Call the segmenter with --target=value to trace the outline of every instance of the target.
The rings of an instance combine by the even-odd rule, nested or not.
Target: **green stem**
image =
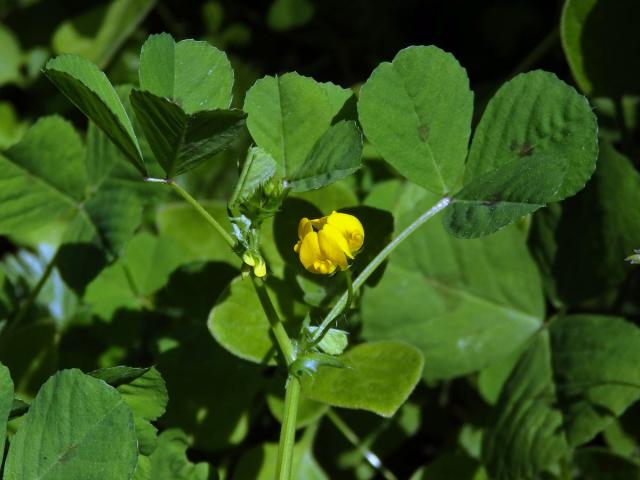
[[[42,289],[52,273],[58,258],[60,250],[60,248],[58,248],[55,253],[46,266],[37,284],[31,291],[27,299],[22,305],[9,325],[7,325],[5,332],[7,333],[13,330],[21,323],[40,293]]]
[[[254,156],[250,153],[248,153],[242,168],[237,182],[233,192],[228,202],[228,207],[234,206],[237,200],[246,180],[250,167],[253,162]]]
[[[325,329],[343,311],[349,300],[349,296],[359,289],[366,281],[370,276],[395,249],[399,245],[418,228],[429,219],[438,213],[449,205],[452,200],[448,197],[444,197],[432,207],[413,222],[407,227],[382,250],[376,256],[363,270],[353,282],[352,291],[346,290],[321,323],[314,336],[311,342],[315,342]]]
[[[164,182],[168,184],[179,194],[217,231],[235,252],[236,241],[226,230],[185,190],[172,180],[168,180]],[[159,179],[146,179],[146,181],[153,181]]]
[[[353,292],[353,287],[352,274],[350,270],[346,270],[344,271],[347,284],[347,300],[342,313],[346,314],[353,300],[354,293]],[[331,328],[331,324],[332,323],[328,322],[323,329],[319,334],[315,334],[311,342],[303,346],[306,352],[307,351],[319,344],[329,331]]]
[[[287,366],[291,365],[295,361],[296,355],[295,348],[282,323],[268,294],[264,281],[258,278],[252,277],[253,284],[260,302],[267,317],[277,344]]]
[[[301,387],[299,379],[293,375],[289,375],[286,386],[282,424],[280,435],[275,480],[290,480],[293,461],[296,429],[296,424]]]
[[[358,436],[331,407],[326,414],[327,416],[334,425],[343,435],[358,451],[374,469],[380,473],[386,480],[397,480],[397,477],[383,465],[379,457],[365,446],[362,443]]]

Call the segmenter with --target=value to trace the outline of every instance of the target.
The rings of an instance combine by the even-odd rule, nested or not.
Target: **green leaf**
[[[361,165],[362,148],[363,142],[362,137],[355,123],[351,121],[341,121],[328,129],[316,142],[302,165],[288,177],[289,183],[293,191],[300,192],[320,188],[350,175],[359,169]]]
[[[128,383],[120,385],[117,389],[133,413],[138,441],[138,447],[141,454],[149,455],[156,449],[156,430],[150,422],[156,420],[164,414],[168,401],[168,395],[165,383],[159,372],[153,367],[143,375]]]
[[[473,97],[466,72],[452,55],[432,46],[413,46],[400,51],[391,63],[386,62],[379,65],[361,89],[358,105],[359,118],[367,138],[386,161],[408,179],[437,194],[451,194],[458,188],[461,182],[471,129],[471,120],[473,109]]]
[[[75,17],[70,18],[58,26],[52,37],[52,45],[56,54],[77,54],[95,63],[101,68],[105,68],[115,54],[153,7],[155,0],[113,0],[107,5],[101,5]]]
[[[185,253],[185,261],[205,260],[226,262],[232,265],[238,265],[239,261],[237,257],[231,250],[226,242],[218,235],[213,233],[210,225],[202,221],[202,217],[189,205],[185,203],[167,203],[156,210],[156,225],[161,236],[173,239],[182,247]],[[199,203],[226,229],[231,232],[231,225],[228,219],[226,205],[221,201],[205,201]]]
[[[231,65],[225,54],[208,43],[194,40],[184,40],[176,43],[169,34],[163,33],[150,36],[142,47],[140,58],[139,76],[141,89],[149,92],[156,96],[166,98],[176,104],[188,115],[205,110],[226,109],[231,105],[234,77]]]
[[[6,439],[7,422],[13,410],[14,402],[14,385],[8,368],[1,363],[0,364],[0,465],[2,464],[4,452],[4,448]]]
[[[86,287],[108,263],[112,262],[121,254],[124,247],[141,223],[142,207],[136,194],[123,188],[113,187],[105,183],[103,187],[86,201],[79,213],[73,220],[65,232],[57,260],[57,265],[64,280],[73,290],[82,295]]]
[[[385,275],[376,287],[365,292],[362,306],[363,336],[371,340],[394,339],[405,341],[417,346],[425,357],[424,377],[430,380],[451,378],[478,370],[514,351],[539,328],[544,317],[544,300],[540,278],[535,265],[527,250],[525,236],[514,227],[488,237],[474,240],[460,240],[449,235],[435,217],[422,226],[400,245],[391,257]],[[417,187],[406,186],[395,210],[399,233],[437,201],[437,197]]]
[[[235,139],[244,126],[245,113],[237,110],[213,110],[201,111],[187,115],[177,104],[148,92],[133,90],[131,94],[131,102],[141,127],[158,161],[169,179],[181,174],[208,160],[229,146]]]
[[[238,466],[231,480],[272,480],[277,467],[278,457],[278,445],[274,443],[264,443],[245,452],[238,462]],[[317,428],[309,427],[301,438],[294,446],[291,473],[292,478],[308,480],[325,480],[329,478],[318,464],[313,455],[312,445]]]
[[[325,414],[329,407],[326,403],[313,401],[302,396],[299,400],[297,416],[296,417],[296,428],[300,429],[316,423]],[[278,422],[282,423],[284,408],[284,390],[283,392],[281,383],[278,387],[278,394],[267,394],[266,399],[269,410]]]
[[[580,194],[555,208],[556,212],[547,212],[534,218],[531,242],[534,254],[545,270],[550,295],[568,305],[575,305],[582,301],[607,294],[623,282],[632,267],[621,260],[631,253],[640,243],[640,175],[629,160],[618,152],[607,141],[601,141],[597,171],[592,180]]]
[[[573,195],[581,190],[594,172],[597,156],[597,125],[595,117],[586,99],[551,73],[537,71],[519,75],[503,85],[489,103],[475,132],[466,166],[465,187],[454,197],[445,220],[448,230],[456,236],[475,237],[496,231],[525,214],[531,213],[548,202],[557,202]]]
[[[640,58],[640,47],[637,40],[637,19],[640,15],[640,4],[634,0],[607,1],[603,0],[567,0],[564,5],[560,25],[560,29],[563,48],[573,75],[580,88],[589,95],[618,97],[622,94],[640,93],[640,68],[637,63],[628,59]]]
[[[147,175],[139,145],[130,120],[115,90],[103,72],[99,70],[97,66],[84,58],[74,55],[61,55],[47,62],[44,71],[46,75],[65,95],[73,103],[88,117],[97,124],[123,152],[131,163],[143,176]]]
[[[243,359],[256,363],[276,365],[276,352],[272,341],[269,321],[261,305],[251,281],[237,276],[229,285],[222,294],[211,311],[207,322],[209,330],[218,343],[231,353]],[[290,317],[282,314],[282,308],[279,303],[280,297],[275,295],[272,289],[271,299],[280,318],[285,319]]]
[[[413,474],[410,480],[445,480],[458,479],[481,480],[486,480],[487,476],[479,462],[461,453],[454,453],[450,454],[445,454],[438,457],[428,465],[421,468]]]
[[[141,368],[122,366],[116,366],[114,367],[108,367],[88,372],[89,375],[104,381],[113,387],[117,387],[124,384],[129,384],[149,371],[151,368]]]
[[[0,233],[17,233],[32,229],[59,217],[73,212],[84,197],[86,178],[83,165],[84,149],[80,138],[70,123],[56,116],[40,118],[29,130],[21,141],[0,154]]]
[[[279,77],[265,77],[257,81],[246,94],[244,109],[248,114],[247,127],[257,145],[271,154],[278,164],[278,174],[288,180],[305,162],[315,145],[331,125],[334,119],[350,96],[350,92],[330,83],[323,84],[293,72]],[[320,155],[319,150],[313,155]]]
[[[208,480],[210,467],[207,463],[201,462],[194,464],[187,457],[186,452],[191,443],[188,436],[182,431],[178,429],[169,429],[158,435],[158,446],[150,458],[151,465],[149,478],[155,480]]]
[[[318,344],[317,347],[325,353],[332,355],[341,355],[348,345],[348,332],[340,329],[330,328]],[[315,326],[309,326],[308,329],[310,336],[314,335],[318,328]]]
[[[538,472],[549,468],[562,458],[568,456],[572,448],[588,442],[640,397],[640,377],[637,366],[640,361],[640,328],[619,318],[590,315],[576,315],[557,318],[536,336],[521,358],[504,387],[496,408],[497,419],[486,436],[483,450],[484,462],[495,479],[530,478]]]
[[[31,398],[50,375],[54,373],[56,369],[58,350],[58,335],[55,324],[50,320],[37,319],[10,332],[4,332],[0,337],[0,361],[9,368],[14,382],[16,393],[23,398]]]
[[[274,0],[271,4],[267,13],[267,23],[273,30],[280,31],[284,31],[304,25],[310,21],[314,13],[314,4],[309,0]]]
[[[210,451],[224,449],[241,442],[248,433],[250,413],[254,411],[257,393],[262,389],[264,380],[262,368],[240,360],[223,350],[198,322],[198,327],[187,329],[180,325],[179,332],[184,338],[178,338],[178,346],[167,351],[159,357],[158,368],[166,382],[171,398],[162,422],[165,427],[179,427],[192,437],[195,448]]]
[[[20,140],[27,128],[27,121],[21,121],[16,114],[13,104],[9,102],[0,101],[0,122],[3,126],[2,130],[0,130],[0,150],[3,150]]]
[[[25,419],[11,443],[5,467],[4,480],[20,480],[28,478],[51,479],[121,480],[132,475],[136,464],[137,456],[136,440],[131,411],[118,393],[104,382],[84,374],[78,370],[64,370],[51,377],[42,387],[32,404]]]
[[[246,168],[246,175],[238,180],[238,184],[235,188],[237,193],[234,200],[229,201],[233,204],[228,205],[232,208],[246,200],[250,199],[260,186],[264,184],[273,177],[276,171],[276,164],[274,159],[263,149],[259,147],[250,147],[247,154],[245,162],[251,162]]]
[[[407,344],[396,342],[377,342],[362,344],[354,347],[338,358],[345,364],[346,368],[322,368],[312,377],[302,376],[303,392],[308,398],[335,406],[346,408],[367,410],[382,416],[391,417],[406,400],[420,379],[424,362],[422,354],[415,348]]]
[[[0,25],[0,50],[3,54],[0,60],[0,86],[10,83],[19,84],[22,82],[22,76],[20,69],[23,62],[23,55],[18,41],[15,35],[7,28],[3,25]]]
[[[145,299],[155,293],[167,283],[172,272],[181,264],[187,260],[181,247],[173,239],[162,236],[157,237],[145,232],[137,235],[131,240],[122,256],[119,260],[102,271],[98,277],[88,286],[84,299],[85,303],[90,306],[94,314],[108,321],[117,309],[122,308],[138,310],[145,304]]]
[[[566,165],[548,157],[539,157],[528,161],[514,160],[495,170],[482,175],[470,183],[455,195],[443,218],[444,225],[451,234],[463,238],[476,238],[493,233],[503,228],[522,216],[528,215],[545,206],[547,201],[556,194],[566,173]]]

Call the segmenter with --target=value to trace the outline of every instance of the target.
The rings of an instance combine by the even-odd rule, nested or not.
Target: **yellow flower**
[[[294,251],[299,254],[300,261],[309,272],[320,274],[332,274],[338,267],[342,270],[348,269],[348,263],[362,247],[364,240],[364,230],[360,221],[354,216],[333,211],[330,215],[317,219],[302,218],[299,223],[298,232],[299,241],[294,245]]]

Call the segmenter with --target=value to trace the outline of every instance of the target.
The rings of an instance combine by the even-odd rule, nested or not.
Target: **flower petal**
[[[347,257],[353,258],[347,241],[340,230],[331,225],[327,224],[318,232],[319,246],[323,255],[332,262],[344,269],[347,267]]]
[[[335,227],[341,231],[348,243],[351,254],[355,254],[362,246],[364,242],[364,229],[360,221],[355,216],[334,211],[327,217],[327,224]]]
[[[300,261],[306,269],[312,271],[313,266],[316,261],[324,258],[319,246],[318,235],[317,233],[312,231],[305,236],[300,243],[299,252]]]
[[[298,236],[300,240],[304,239],[305,236],[309,233],[313,231],[312,222],[307,218],[305,217],[300,220],[298,227]]]

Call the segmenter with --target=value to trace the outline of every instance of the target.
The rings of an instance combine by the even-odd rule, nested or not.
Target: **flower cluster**
[[[364,230],[360,221],[352,215],[333,211],[330,215],[317,219],[302,218],[299,223],[298,232],[299,241],[294,245],[294,251],[299,254],[300,261],[308,271],[318,274],[332,274],[339,266],[342,271],[348,268],[348,263],[362,247],[364,240]]]

